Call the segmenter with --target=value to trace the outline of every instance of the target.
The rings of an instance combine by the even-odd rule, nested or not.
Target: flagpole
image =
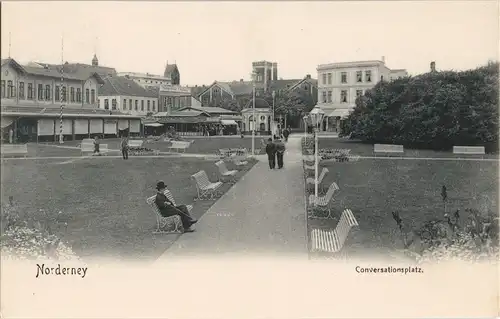
[[[61,88],[59,94],[60,92],[60,105],[61,103],[60,110],[60,120],[59,139],[59,143],[62,144],[64,143],[63,130],[63,116],[64,104],[64,100],[66,93],[65,89],[63,91],[64,85],[64,74],[63,70],[64,66],[64,59],[63,55],[64,49],[64,37],[62,37],[61,48]]]

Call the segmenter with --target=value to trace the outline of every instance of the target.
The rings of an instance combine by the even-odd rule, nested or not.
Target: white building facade
[[[318,101],[317,105],[325,112],[325,119],[322,127],[322,131],[329,131],[338,132],[341,124],[341,120],[344,119],[353,111],[357,97],[364,95],[366,91],[372,89],[379,81],[389,81],[409,75],[405,69],[391,70],[385,64],[385,60],[383,56],[381,60],[347,62],[324,64],[318,65],[317,69],[318,73]]]
[[[116,75],[126,77],[133,80],[138,84],[145,88],[150,87],[159,87],[162,85],[170,85],[172,82],[170,77],[168,77],[146,73],[125,72],[121,72]]]

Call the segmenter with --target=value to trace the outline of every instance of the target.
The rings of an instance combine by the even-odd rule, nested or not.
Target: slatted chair
[[[238,171],[239,170],[228,170],[223,160],[220,161],[216,162],[215,164],[218,168],[221,179],[225,180],[231,183],[234,183],[235,181],[235,177]]]
[[[324,178],[329,171],[328,168],[323,168],[318,178],[318,184],[321,188],[323,192],[324,189],[324,186],[321,184]],[[315,179],[312,177],[308,177],[306,180],[306,185],[309,186],[314,186],[315,184]]]
[[[210,199],[214,199],[214,197],[218,195],[218,189],[224,184],[219,181],[214,183],[210,182],[207,175],[205,171],[202,170],[191,176],[195,181],[197,189],[197,196],[196,200]]]
[[[333,196],[335,192],[340,189],[336,183],[332,182],[324,196],[320,196],[316,199],[314,194],[309,195],[309,205],[311,208],[311,212],[310,217],[315,218],[332,219],[330,203],[334,201]],[[328,215],[324,217],[321,217],[314,214],[318,211],[323,212],[328,212]]]
[[[354,215],[350,209],[345,209],[343,212],[335,229],[331,230],[313,229],[311,233],[311,252],[319,252],[338,253],[343,247],[350,231],[352,227],[359,226],[359,225]]]
[[[157,229],[152,233],[184,233],[184,228],[180,216],[176,215],[165,217],[162,216],[155,202],[156,195],[150,197],[146,199],[147,204],[150,205],[157,218]]]
[[[231,158],[234,164],[239,167],[247,165],[248,163],[249,162],[245,160],[248,158],[248,152],[246,148],[242,148],[244,149],[238,149],[236,152],[231,155]]]

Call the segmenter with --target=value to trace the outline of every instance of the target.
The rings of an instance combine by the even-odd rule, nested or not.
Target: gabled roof
[[[51,64],[39,62],[32,62],[29,66],[37,67],[35,66],[38,65],[42,68],[46,68],[60,70],[62,66],[65,73],[74,73],[85,74],[98,73],[102,77],[110,75],[116,75],[117,73],[115,69],[110,67],[99,66],[95,66],[86,64],[78,63],[69,63],[67,62],[62,65],[60,64]]]
[[[104,81],[104,85],[100,88],[99,95],[102,96],[115,96],[119,95],[130,96],[134,96],[156,98],[158,97],[158,92],[154,90],[148,90],[144,88],[138,84],[133,80],[126,77],[114,76],[107,76]]]
[[[2,59],[1,62],[1,66],[5,66],[3,65],[8,64],[10,65],[17,70],[22,73],[26,73],[26,71],[23,66],[18,63],[13,59],[12,58],[8,58],[6,59]]]
[[[169,112],[159,112],[153,115],[153,117],[164,117],[168,116],[173,117],[186,117],[205,116],[209,116],[211,115],[205,112],[193,110],[176,110],[178,111],[174,111],[169,114],[167,113]]]
[[[299,82],[303,80],[301,79],[285,79],[281,80],[277,80],[271,81],[270,86],[270,90],[272,91],[287,90],[291,87],[298,83]]]
[[[216,114],[220,113],[231,114],[238,114],[238,112],[233,111],[226,109],[218,107],[186,107],[179,109],[179,111],[192,110],[203,112],[210,114]]]
[[[66,72],[61,73],[61,68],[57,69],[56,67],[42,67],[33,66],[33,64],[23,66],[18,63],[13,59],[9,58],[10,59],[2,59],[2,66],[7,63],[8,63],[18,70],[20,72],[24,74],[36,75],[60,79],[62,77],[63,79],[79,81],[84,81],[92,77],[96,79],[99,84],[105,83],[100,75],[94,72],[72,72],[74,73]]]
[[[293,90],[298,87],[304,83],[308,83],[313,86],[317,87],[317,83],[318,83],[316,79],[308,78],[307,77],[303,79],[294,84],[295,85],[290,86],[288,90]]]

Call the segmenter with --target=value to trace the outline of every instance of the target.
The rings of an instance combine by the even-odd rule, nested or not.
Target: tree
[[[402,144],[408,147],[437,149],[442,150],[450,149],[454,145],[484,145],[489,152],[498,149],[498,63],[491,63],[486,66],[471,70],[461,72],[449,71],[423,74],[415,77],[408,77],[389,82],[381,82],[356,100],[356,107],[347,119],[342,134],[357,138],[370,143],[387,143]]]
[[[235,99],[231,99],[227,98],[223,100],[221,104],[221,107],[225,109],[237,112],[241,112],[242,108],[242,107],[239,102]]]

